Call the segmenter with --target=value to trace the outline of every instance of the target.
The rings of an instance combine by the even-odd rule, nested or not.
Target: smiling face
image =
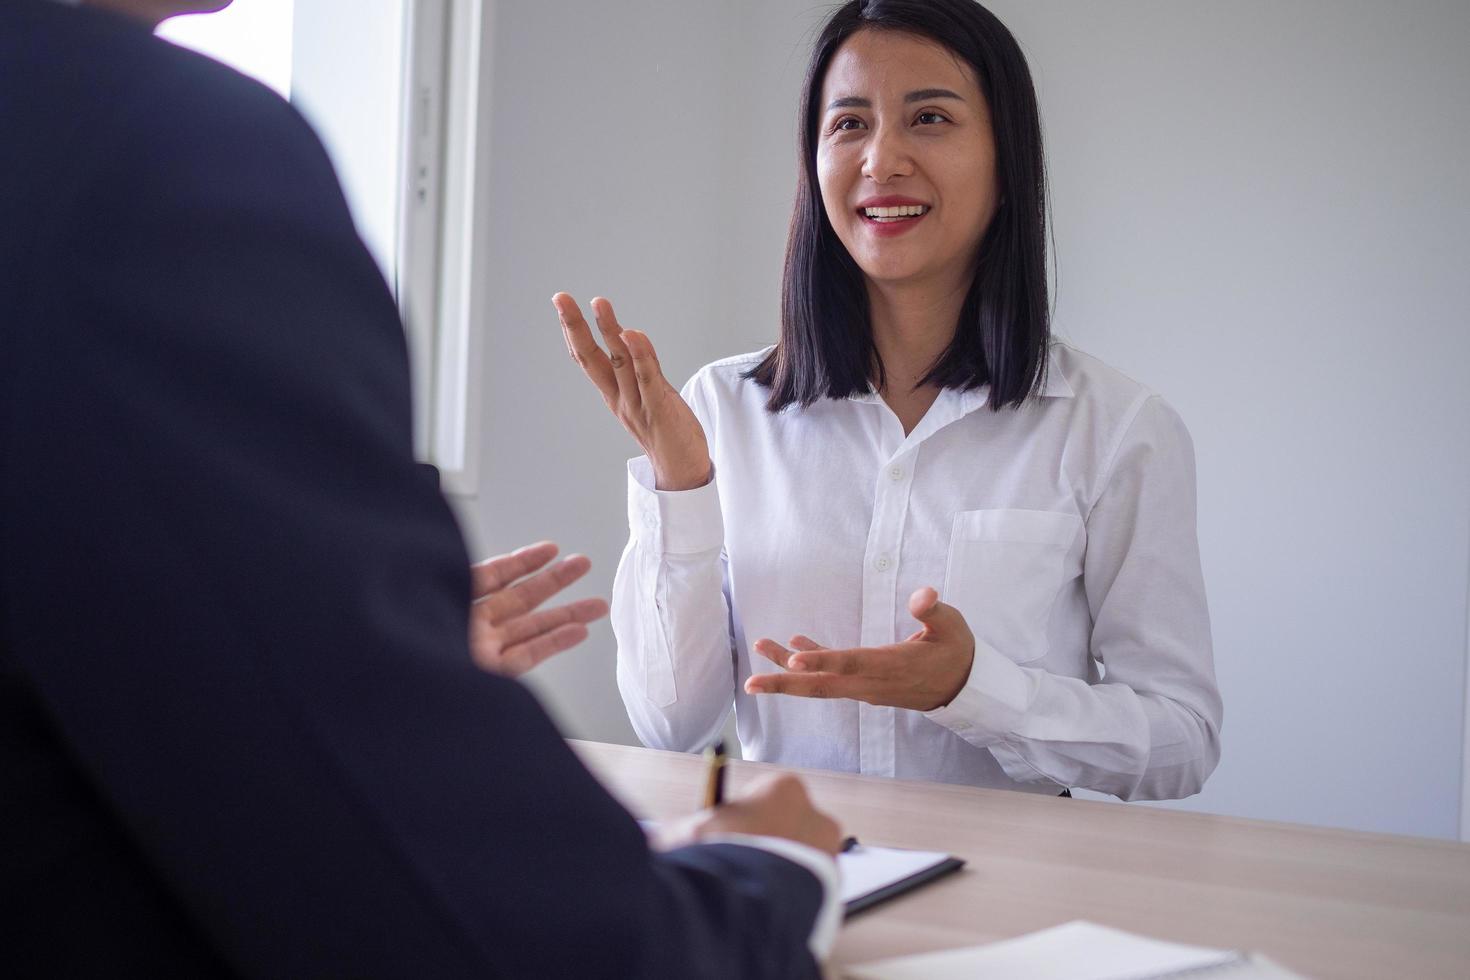
[[[817,134],[816,169],[825,211],[838,237],[871,283],[929,282],[943,289],[965,288],[972,277],[980,244],[997,208],[996,154],[989,111],[974,70],[942,45],[910,34],[868,28],[851,36],[833,56],[822,85]]]

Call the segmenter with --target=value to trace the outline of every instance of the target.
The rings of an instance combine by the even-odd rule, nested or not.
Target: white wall
[[[1191,809],[1450,838],[1459,832],[1470,529],[1469,239],[1470,75],[1461,49],[1470,38],[1470,5],[1462,3],[1192,2],[995,0],[993,7],[1024,43],[1038,81],[1053,178],[1060,332],[1167,395],[1192,427],[1199,459],[1201,537],[1227,714],[1221,767]],[[490,299],[481,493],[459,503],[470,535],[487,552],[546,536],[591,554],[595,569],[582,593],[607,594],[625,536],[623,462],[634,449],[565,354],[547,298],[557,289],[612,296],[626,323],[647,329],[678,382],[704,362],[775,338],[781,252],[794,178],[795,105],[811,30],[827,8],[804,1],[591,3],[586,0],[505,0],[495,5],[490,250],[482,267]],[[545,666],[533,682],[570,735],[632,741],[613,683],[612,633],[602,624],[585,647]]]
[[[469,536],[486,555],[544,536],[591,555],[595,568],[581,594],[607,594],[626,533],[623,472],[634,446],[566,355],[549,298],[563,288],[585,302],[598,293],[612,298],[625,324],[647,328],[671,377],[682,379],[716,355],[756,347],[774,336],[781,252],[792,189],[792,98],[803,64],[802,32],[814,19],[806,9],[779,3],[639,2],[604,4],[572,0],[494,3],[492,81],[486,104],[492,123],[488,211],[493,230],[484,264],[489,332],[484,378],[480,492],[460,507]],[[636,743],[614,687],[612,633],[605,623],[594,628],[591,642],[540,667],[531,680],[570,735]]]
[[[400,88],[405,0],[299,0],[294,5],[291,100],[317,130],[333,160],[361,234],[390,284],[394,281],[394,259],[398,217]]]
[[[1189,420],[1199,454],[1201,533],[1227,717],[1224,760],[1194,808],[1438,836],[1457,833],[1465,658],[1466,547],[1470,532],[1470,334],[1465,330],[1470,299],[1470,185],[1464,165],[1470,145],[1470,75],[1461,49],[1470,36],[1470,4],[1313,3],[1004,3],[995,5],[1025,44],[1035,66],[1050,140],[1060,277],[1058,325],[1078,342],[1160,388]]]
[[[174,43],[203,53],[269,86],[284,98],[289,98],[291,90],[294,0],[252,0],[206,15],[183,15],[170,18],[161,23],[155,34]]]

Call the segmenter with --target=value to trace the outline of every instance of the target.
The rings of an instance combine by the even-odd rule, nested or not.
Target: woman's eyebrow
[[[904,103],[911,103],[945,98],[965,101],[962,96],[951,90],[940,88],[927,88],[908,93],[904,98]],[[854,96],[844,96],[833,100],[827,105],[828,110],[843,108],[871,108],[872,102],[866,98]]]
[[[927,88],[908,93],[905,97],[905,103],[910,103],[945,98],[954,99],[964,101],[963,97],[951,90],[940,88]]]

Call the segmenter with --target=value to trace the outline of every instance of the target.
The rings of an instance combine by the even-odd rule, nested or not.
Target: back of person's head
[[[839,239],[825,210],[818,180],[817,161],[822,89],[829,65],[843,44],[861,31],[897,31],[939,44],[973,71],[988,105],[995,145],[999,206],[981,241],[974,274],[952,342],[920,383],[964,389],[990,384],[989,407],[1018,406],[1043,386],[1050,339],[1045,237],[1046,183],[1038,106],[1028,65],[1016,39],[992,13],[973,0],[852,0],[835,11],[822,28],[813,46],[800,105],[798,183],[783,276],[781,337],[776,349],[748,375],[770,390],[767,407],[776,412],[792,404],[809,405],[824,397],[841,398],[866,391],[883,369],[874,351],[864,275]]]
[[[187,14],[209,13],[219,11],[230,5],[234,0],[80,0],[81,5],[108,10],[153,26],[171,17]]]

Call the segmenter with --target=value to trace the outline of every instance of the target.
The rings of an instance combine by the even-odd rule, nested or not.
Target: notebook
[[[842,883],[842,897],[845,918],[911,890],[963,867],[964,861],[944,853],[862,845],[854,842],[854,846],[837,855]],[[651,835],[656,834],[660,825],[656,820],[638,820],[644,830]]]
[[[847,917],[962,868],[964,861],[944,853],[857,844],[837,856],[842,878],[842,897]]]
[[[845,968],[842,980],[972,980],[977,977],[995,977],[1010,980],[1192,980],[1300,980],[1304,979],[1259,955],[1161,941],[1079,920],[1016,938],[979,946],[882,960]]]

